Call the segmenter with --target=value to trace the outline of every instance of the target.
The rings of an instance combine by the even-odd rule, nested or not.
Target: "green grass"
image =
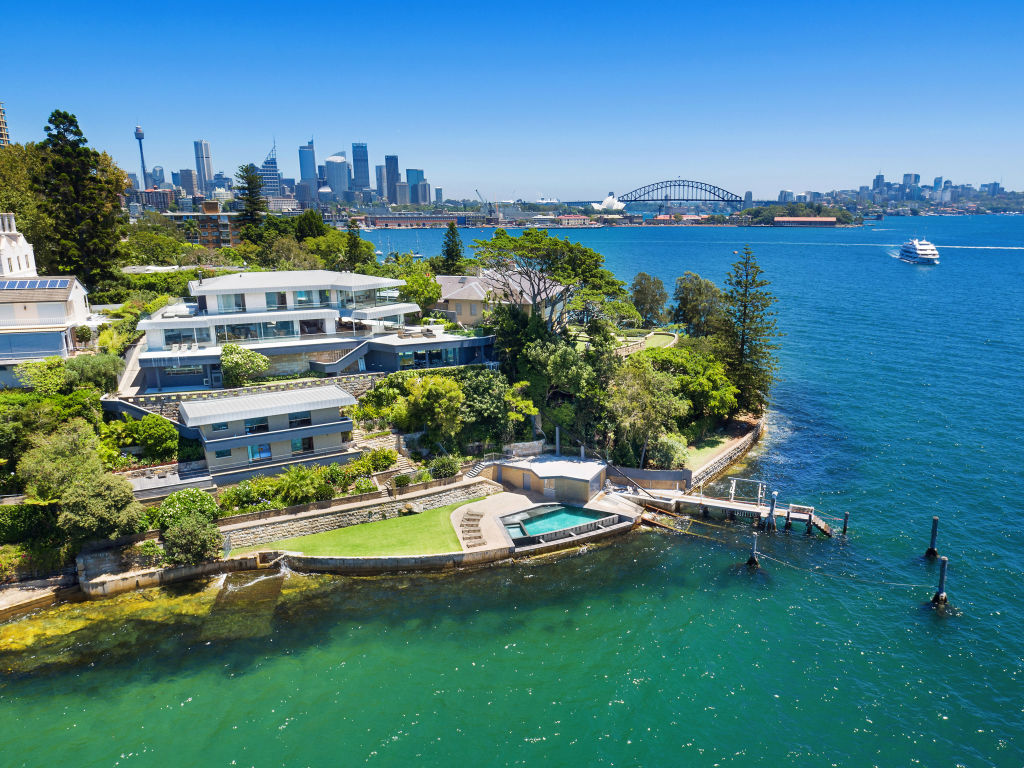
[[[686,466],[689,468],[695,470],[701,467],[729,438],[725,435],[710,435],[702,440],[694,447],[689,448]]]
[[[675,338],[672,334],[656,332],[646,338],[644,348],[646,349],[651,348],[668,347],[674,342]]]
[[[422,555],[461,551],[461,546],[456,533],[450,522],[450,515],[456,508],[483,498],[479,498],[424,511],[420,514],[361,524],[317,534],[281,540],[237,550],[238,553],[272,549],[296,551],[312,556],[359,556]]]

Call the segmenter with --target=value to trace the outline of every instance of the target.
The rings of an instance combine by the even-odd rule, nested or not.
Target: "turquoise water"
[[[594,513],[578,507],[563,507],[563,508],[529,518],[522,523],[529,535],[537,535],[551,532],[600,519],[605,515]]]
[[[888,219],[877,227],[829,231],[749,229],[623,229],[565,233],[599,248],[624,280],[643,269],[669,281],[688,268],[720,281],[741,244],[751,242],[779,298],[783,370],[764,443],[737,473],[768,480],[783,502],[809,503],[828,514],[852,513],[849,540],[806,539],[802,534],[759,537],[763,569],[748,573],[749,528],[693,526],[708,539],[644,532],[566,559],[438,577],[363,579],[287,576],[282,592],[246,599],[269,584],[144,593],[96,604],[76,605],[0,628],[0,737],[5,765],[406,765],[471,760],[482,765],[1021,766],[1024,762],[1024,622],[1021,524],[1024,308],[1024,217]],[[939,549],[950,558],[949,596],[955,610],[943,616],[928,608],[938,568],[921,558],[935,514],[941,516]],[[891,257],[909,236],[924,236],[939,246],[943,262],[936,268],[912,266]],[[441,243],[439,232],[372,233],[381,244],[386,236],[429,254]]]

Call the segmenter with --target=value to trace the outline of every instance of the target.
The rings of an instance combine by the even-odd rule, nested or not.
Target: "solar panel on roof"
[[[70,280],[64,279],[58,281],[58,288],[66,288],[70,285]]]

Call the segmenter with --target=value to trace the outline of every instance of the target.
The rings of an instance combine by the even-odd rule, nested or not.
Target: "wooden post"
[[[813,512],[809,512],[807,517],[805,535],[809,536],[813,535]]]
[[[766,521],[766,529],[772,531],[777,530],[777,525],[775,515],[775,510],[777,501],[778,491],[774,491],[771,497],[770,504]]]
[[[842,531],[844,537],[847,535],[849,519],[850,514],[847,510],[844,514],[843,529],[843,533]]]
[[[753,545],[750,557],[748,559],[747,563],[746,563],[748,567],[755,568],[759,567],[759,561],[757,557],[757,535],[755,532],[753,540]]]
[[[948,561],[948,557],[944,556],[940,559],[940,572],[938,589],[931,601],[933,605],[944,605],[948,602],[945,590],[945,584],[947,572]]]
[[[791,518],[792,506],[792,502],[786,512],[785,530],[791,530],[792,526]]]
[[[931,530],[930,544],[925,554],[925,558],[933,558],[938,556],[936,545],[937,543],[937,533],[939,520],[939,516],[933,516]]]

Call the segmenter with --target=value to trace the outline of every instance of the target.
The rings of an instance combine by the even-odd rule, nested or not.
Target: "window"
[[[430,366],[441,365],[442,363],[442,350],[438,349],[433,349],[428,351],[428,360]]]
[[[244,426],[245,434],[250,434],[265,433],[269,431],[268,421],[267,417],[262,417],[258,418],[245,419]]]
[[[248,457],[250,462],[254,462],[271,458],[270,444],[248,445]]]
[[[443,356],[444,364],[449,365],[453,365],[457,364],[457,356],[455,348],[447,348],[443,350]]]
[[[172,376],[199,375],[203,375],[203,366],[199,365],[187,365],[183,366],[177,366],[165,367],[163,371],[165,375]]]
[[[477,314],[477,305],[475,302],[471,302],[470,305],[470,312],[471,316],[476,316]]]
[[[461,315],[462,313],[462,304],[460,303],[456,303],[455,308],[456,306],[456,310],[455,310],[457,315]]]
[[[306,453],[314,451],[313,439],[312,437],[295,438],[291,440],[291,454]]]
[[[287,309],[287,301],[285,292],[266,292],[266,303],[268,311],[275,311]]]
[[[413,352],[401,352],[398,354],[399,364],[399,368],[402,369],[412,368],[414,365],[414,361]]]
[[[223,326],[217,326],[217,341],[221,343],[236,341],[255,340],[259,339],[259,323],[247,323],[245,324],[235,324]]]
[[[215,451],[214,455],[216,459],[231,458],[231,449],[220,449]]]
[[[294,321],[289,320],[287,321],[265,322],[261,324],[262,328],[262,338],[276,338],[291,337],[295,336],[295,326]]]
[[[214,432],[224,431],[228,430],[229,426],[225,421],[221,423],[215,423],[211,425],[211,430]]]
[[[314,319],[310,320],[299,320],[300,332],[302,336],[321,334],[325,333],[324,319]]]
[[[217,296],[218,310],[222,313],[232,313],[245,312],[246,308],[244,294],[225,294]]]
[[[310,411],[305,411],[303,412],[291,413],[288,417],[290,429],[309,426],[312,424],[311,415]]]

